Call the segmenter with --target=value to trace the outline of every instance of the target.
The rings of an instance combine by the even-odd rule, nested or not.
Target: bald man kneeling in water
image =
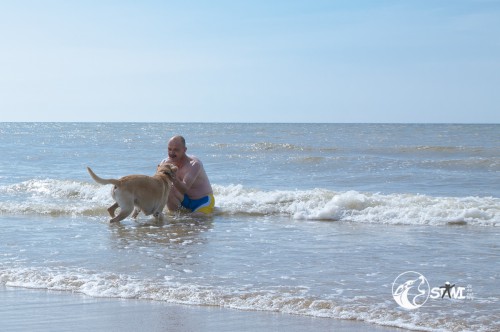
[[[209,215],[213,212],[215,201],[211,185],[202,163],[196,156],[188,156],[186,153],[187,149],[184,137],[178,135],[171,138],[168,143],[168,158],[164,159],[161,163],[167,163],[174,164],[178,169],[175,177],[172,178],[173,186],[168,199],[167,206],[170,211],[177,211],[181,206],[192,212],[201,215]]]

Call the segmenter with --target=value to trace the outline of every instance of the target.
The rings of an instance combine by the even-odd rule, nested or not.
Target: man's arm
[[[183,179],[178,179],[176,176],[172,181],[172,182],[178,191],[183,194],[186,194],[190,189],[197,178],[201,170],[201,165],[197,162],[193,162],[190,166],[188,172],[184,175]]]

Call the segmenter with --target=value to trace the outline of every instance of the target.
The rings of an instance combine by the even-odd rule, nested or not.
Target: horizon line
[[[34,121],[29,120],[25,121],[0,121],[0,123],[69,123],[86,123],[90,124],[94,123],[127,124],[139,123],[158,124],[169,124],[167,123],[176,124],[348,124],[371,124],[387,125],[389,124],[394,125],[398,124],[405,125],[499,125],[500,122],[313,122],[290,122],[256,121],[252,122],[238,121],[171,121],[164,121],[99,121],[95,120],[85,121]]]

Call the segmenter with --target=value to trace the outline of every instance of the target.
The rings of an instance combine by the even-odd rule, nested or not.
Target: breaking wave
[[[428,225],[461,225],[500,226],[500,199],[493,197],[438,197],[415,194],[386,194],[351,191],[337,192],[319,188],[307,190],[273,190],[269,191],[247,188],[242,185],[213,185],[218,214],[258,216],[278,215],[287,216],[296,220],[317,220],[383,224]],[[32,179],[20,183],[0,186],[0,213],[9,215],[26,214],[57,215],[76,215],[91,216],[106,215],[106,208],[113,203],[110,193],[110,186],[103,186],[87,182],[47,179]]]

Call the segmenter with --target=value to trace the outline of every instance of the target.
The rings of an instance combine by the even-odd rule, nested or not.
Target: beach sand
[[[0,286],[0,330],[5,331],[285,331],[289,332],[302,331],[404,331],[396,328],[382,327],[361,322],[299,316],[277,313],[235,310],[216,307],[180,305],[154,301],[107,298],[93,298],[81,294]]]

